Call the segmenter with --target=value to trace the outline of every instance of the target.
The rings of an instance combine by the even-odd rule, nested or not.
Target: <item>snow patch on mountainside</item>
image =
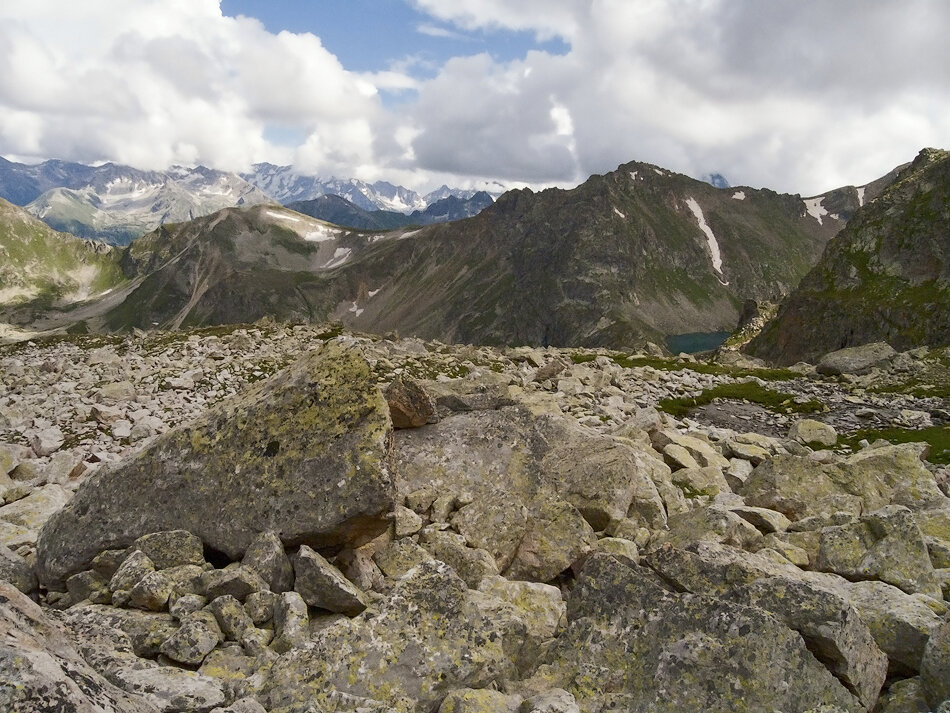
[[[715,271],[722,275],[722,259],[719,244],[713,232],[707,223],[701,208],[695,199],[691,197],[686,200],[686,205],[696,218],[700,229],[706,237],[710,253],[712,265]]]
[[[819,224],[823,224],[822,217],[829,215],[829,214],[822,204],[823,199],[822,195],[817,197],[803,199],[803,202],[806,208],[807,213],[816,219]]]
[[[618,208],[614,207],[613,206],[613,210],[621,219],[625,219],[625,214],[621,212]]]
[[[337,267],[348,261],[352,251],[348,248],[336,248],[333,258],[324,265],[323,268],[328,269]]]
[[[738,200],[745,200],[746,196],[746,194],[742,191],[737,191],[733,194],[732,198]]]
[[[859,206],[863,206],[864,204],[865,191],[865,187],[861,186],[856,189]]]

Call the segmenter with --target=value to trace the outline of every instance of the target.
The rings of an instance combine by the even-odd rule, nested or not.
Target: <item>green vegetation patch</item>
[[[813,413],[823,411],[825,405],[816,400],[799,403],[793,394],[775,391],[761,386],[755,381],[729,384],[721,384],[705,390],[698,397],[683,397],[662,399],[657,406],[674,417],[683,417],[696,407],[706,405],[718,399],[727,400],[745,401],[757,404],[776,412],[785,413]]]
[[[950,464],[950,427],[942,426],[935,426],[930,428],[918,429],[908,429],[895,427],[882,429],[864,429],[848,434],[839,436],[839,445],[846,445],[856,451],[860,449],[860,440],[866,440],[872,443],[876,440],[882,439],[894,444],[924,442],[930,444],[930,452],[926,459],[931,463],[943,465]]]

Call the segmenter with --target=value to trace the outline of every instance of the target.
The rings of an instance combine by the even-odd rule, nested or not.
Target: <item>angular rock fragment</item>
[[[436,411],[434,401],[421,384],[415,380],[401,375],[394,380],[386,389],[385,394],[394,428],[417,428],[423,426],[435,417]]]
[[[258,534],[250,544],[243,557],[242,564],[256,571],[266,583],[271,591],[279,593],[293,589],[293,567],[276,532],[269,531]]]
[[[133,542],[130,549],[139,550],[147,555],[157,569],[165,569],[187,564],[200,565],[204,564],[203,546],[200,538],[185,530],[171,530],[144,535]]]
[[[936,580],[926,545],[911,511],[900,505],[891,505],[862,517],[858,523],[821,529],[816,568],[823,571],[834,572],[850,579],[876,579],[893,584],[910,593],[919,592],[942,599],[942,594]]]
[[[303,544],[293,561],[295,573],[295,583],[294,588],[308,605],[334,612],[354,616],[365,610],[367,601],[366,595],[344,577],[337,569],[318,553]]]
[[[431,710],[452,690],[465,687],[479,689],[512,673],[497,625],[477,610],[464,583],[444,563],[426,562],[408,572],[374,614],[366,613],[315,633],[310,646],[287,653],[274,663],[258,698],[267,710],[281,706],[324,705],[332,691],[378,700],[398,709]]]

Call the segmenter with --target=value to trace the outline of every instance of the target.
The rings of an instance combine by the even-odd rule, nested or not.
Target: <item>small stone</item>
[[[32,448],[36,455],[40,457],[49,456],[61,448],[64,443],[64,435],[59,427],[54,426],[49,428],[44,429],[33,435],[30,442]]]
[[[294,588],[308,605],[351,616],[357,615],[366,608],[367,600],[366,595],[345,578],[338,570],[319,554],[306,545],[302,545],[293,562],[296,577]]]
[[[389,407],[393,425],[396,429],[421,427],[432,420],[437,420],[435,413],[435,404],[432,398],[418,382],[401,374],[390,385],[384,393]]]
[[[255,571],[242,565],[230,565],[226,568],[221,570],[215,569],[204,572],[200,578],[201,590],[208,599],[212,600],[220,596],[229,595],[233,596],[240,601],[244,601],[249,594],[267,589],[267,585]]]
[[[129,592],[129,602],[132,607],[150,611],[162,611],[166,606],[174,584],[162,571],[155,571],[147,574],[138,581]]]
[[[179,620],[183,620],[189,616],[201,610],[208,602],[207,598],[198,594],[186,594],[176,599],[169,608],[170,614]]]
[[[277,654],[282,654],[294,648],[300,647],[308,640],[309,618],[306,604],[298,592],[285,592],[278,595],[274,607],[274,637],[271,647]]]
[[[393,514],[394,528],[394,534],[396,538],[400,538],[407,537],[416,533],[422,529],[423,523],[422,518],[409,508],[399,505],[394,508]]]
[[[279,593],[293,589],[294,574],[292,565],[276,532],[269,531],[260,533],[250,544],[242,560],[242,564],[256,571],[267,584],[272,592]]]
[[[145,553],[152,561],[156,569],[164,569],[188,564],[201,565],[205,563],[202,542],[198,537],[185,530],[171,530],[148,534],[138,538],[132,544],[131,549],[136,549]]]
[[[176,662],[194,666],[200,665],[207,654],[211,652],[219,644],[219,635],[203,620],[196,618],[189,618],[184,621],[177,631],[173,634],[162,644],[160,649],[161,653]]]
[[[113,592],[130,590],[147,574],[155,571],[154,565],[149,557],[140,551],[133,551],[121,564],[109,582],[109,587]]]
[[[253,627],[253,623],[242,604],[232,596],[226,595],[217,598],[208,604],[207,609],[213,613],[221,630],[224,634],[226,639],[239,642],[245,633]]]
[[[277,596],[273,591],[263,591],[249,594],[244,603],[245,610],[249,617],[255,625],[259,626],[271,620],[274,615],[274,608]]]
[[[793,423],[789,431],[789,438],[803,444],[807,444],[816,443],[828,447],[832,447],[837,444],[838,435],[836,430],[830,425],[811,419],[803,419]]]

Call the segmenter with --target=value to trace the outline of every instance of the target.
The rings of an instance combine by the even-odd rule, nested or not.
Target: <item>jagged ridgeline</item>
[[[792,289],[845,221],[825,210],[816,211],[799,197],[746,188],[721,189],[647,164],[630,163],[607,175],[595,176],[574,190],[511,191],[474,218],[449,224],[374,233],[341,229],[280,208],[262,206],[227,210],[185,224],[164,226],[130,246],[123,261],[129,275],[141,281],[124,303],[106,314],[107,328],[202,325],[254,320],[265,315],[308,321],[337,319],[356,329],[380,333],[391,330],[450,341],[495,344],[626,346],[672,334],[733,328],[744,299],[774,298]],[[854,188],[837,200],[859,204]]]
[[[878,198],[857,212],[844,230],[829,243],[821,259],[784,303],[775,318],[749,346],[751,354],[782,363],[809,360],[835,349],[885,340],[899,350],[924,345],[945,345],[950,343],[950,153],[926,148]]]

